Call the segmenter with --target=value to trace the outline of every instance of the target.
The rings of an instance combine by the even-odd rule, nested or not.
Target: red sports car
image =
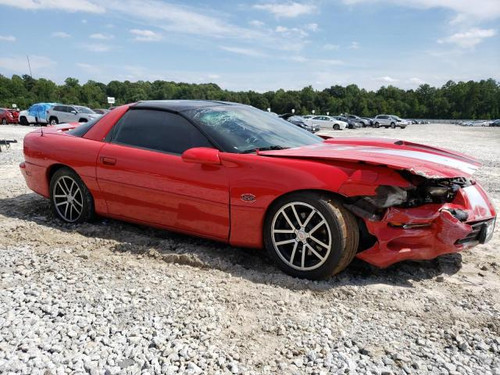
[[[212,101],[146,101],[118,107],[101,118],[81,125],[71,124],[52,126],[29,133],[24,140],[25,161],[20,166],[29,188],[50,199],[54,214],[65,222],[78,223],[88,220],[95,214],[209,238],[244,247],[265,248],[281,269],[294,276],[321,279],[342,271],[356,257],[383,268],[405,259],[430,259],[446,253],[457,252],[491,239],[496,219],[495,211],[484,190],[470,177],[479,165],[477,161],[459,153],[398,140],[362,138],[321,138],[267,113],[245,105]]]

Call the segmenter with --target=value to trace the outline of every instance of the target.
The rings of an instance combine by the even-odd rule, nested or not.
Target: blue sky
[[[194,83],[213,82],[226,89],[263,91],[283,89],[298,89],[310,85],[317,89],[354,83],[368,90],[390,85],[407,89],[416,88],[423,83],[439,86],[450,80],[478,80],[488,78],[500,79],[500,0],[262,0],[240,1],[82,0],[0,0],[2,23],[0,30],[0,73],[6,76],[29,73],[25,55],[30,56],[34,78],[48,78],[60,83],[70,76],[84,82],[90,79],[105,82],[112,80],[168,80]]]

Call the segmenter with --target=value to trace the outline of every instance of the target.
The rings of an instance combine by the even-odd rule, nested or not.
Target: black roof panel
[[[148,101],[142,101],[135,104],[130,108],[153,109],[165,110],[175,112],[181,112],[186,110],[193,109],[211,107],[219,106],[224,105],[238,105],[238,103],[226,102],[221,101],[201,100],[152,100]]]

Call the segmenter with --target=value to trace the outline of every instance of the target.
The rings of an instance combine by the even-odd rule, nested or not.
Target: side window
[[[116,125],[111,132],[111,142],[141,148],[175,154],[182,154],[185,150],[195,147],[213,147],[204,135],[200,133],[198,129],[181,116],[164,111],[141,109],[133,109],[128,111]]]

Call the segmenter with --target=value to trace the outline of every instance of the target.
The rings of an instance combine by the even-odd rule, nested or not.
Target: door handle
[[[107,165],[115,165],[116,163],[116,159],[107,157],[101,157],[102,164]]]

